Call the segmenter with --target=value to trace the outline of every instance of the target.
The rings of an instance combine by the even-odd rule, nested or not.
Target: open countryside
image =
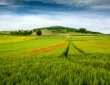
[[[92,32],[87,33],[88,31],[79,32],[78,30],[70,30],[65,31],[66,29],[62,28],[58,28],[58,30],[54,29],[50,30],[46,28],[47,29],[39,29],[42,31],[42,35],[35,35],[35,29],[33,30],[31,35],[27,35],[15,34],[13,34],[18,32],[10,32],[10,34],[0,35],[0,85],[110,85],[110,36],[105,34],[100,33]]]

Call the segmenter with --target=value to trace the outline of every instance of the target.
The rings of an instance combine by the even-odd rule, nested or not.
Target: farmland
[[[65,36],[20,36],[0,35],[0,85],[110,85],[110,36],[105,35],[93,36]]]

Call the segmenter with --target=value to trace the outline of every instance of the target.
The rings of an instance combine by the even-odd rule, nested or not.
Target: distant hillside
[[[93,32],[93,31],[86,30],[85,28],[79,28],[79,29],[76,29],[76,28],[62,27],[62,26],[52,26],[52,27],[36,28],[36,29],[34,29],[35,32],[37,30],[39,29],[42,30],[43,32],[45,32],[44,34],[49,33],[49,34],[55,34],[55,33],[63,33],[63,34],[75,34],[78,33],[78,34],[81,33],[81,34],[103,34],[99,32]],[[46,31],[46,32],[45,31]]]
[[[86,35],[91,34],[103,34],[99,32],[95,32],[87,30],[84,28],[78,28],[80,29],[66,27],[58,26],[53,26],[51,27],[37,28],[36,28],[32,30],[23,30],[9,31],[2,31],[1,30],[0,35],[24,35],[22,36],[27,35],[36,35],[36,31],[40,29],[41,30],[43,35],[57,35],[61,34],[59,35],[64,34],[64,35],[67,34],[71,35],[69,34],[74,35],[81,35],[88,34]]]

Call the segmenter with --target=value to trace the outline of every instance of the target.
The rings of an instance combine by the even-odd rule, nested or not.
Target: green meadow
[[[36,36],[32,35],[28,36],[18,36],[4,35],[0,35],[0,85],[110,85],[110,36],[106,35],[101,35],[97,36],[93,35],[88,36],[88,35],[78,35],[73,36],[67,35],[68,36],[58,35],[54,35]]]

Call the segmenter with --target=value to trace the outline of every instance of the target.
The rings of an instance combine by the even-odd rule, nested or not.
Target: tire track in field
[[[62,55],[63,55],[67,58],[69,55],[69,50],[72,50],[70,49],[70,45],[71,43],[73,47],[73,51],[75,52],[75,54],[73,53],[74,55],[80,53],[78,54],[84,54],[85,52],[79,48],[75,46],[72,42],[73,41],[69,41],[68,44],[67,48],[66,49]],[[79,53],[77,53],[77,52],[78,52]]]
[[[68,53],[70,45],[70,42],[69,42],[67,47],[63,54],[65,57],[68,57]]]
[[[79,52],[82,54],[86,53],[85,52],[76,46],[72,43],[73,47]]]
[[[67,43],[64,42],[62,43],[51,46],[43,48],[37,49],[30,51],[23,52],[20,54],[31,54],[36,53],[40,53],[52,50],[56,48],[58,48],[63,46]]]

